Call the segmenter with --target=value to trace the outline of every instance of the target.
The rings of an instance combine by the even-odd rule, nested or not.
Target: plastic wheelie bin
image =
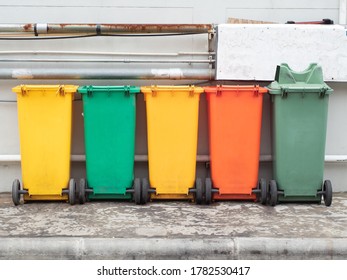
[[[328,103],[329,96],[333,91],[324,81],[321,67],[314,63],[305,70],[301,72],[292,71],[286,63],[277,67],[275,81],[270,84],[269,89],[272,105],[273,165],[273,172],[274,180],[269,181],[269,204],[273,206],[280,202],[300,201],[320,203],[323,195],[326,206],[330,205],[332,201],[332,186],[329,180],[323,181]]]
[[[72,118],[72,102],[78,86],[68,85],[21,85],[12,89],[17,95],[18,117],[20,141],[21,162],[22,174],[22,187],[18,179],[14,180],[12,187],[12,198],[15,205],[19,205],[21,196],[23,194],[24,201],[37,200],[62,200],[69,201],[70,205],[75,203],[75,197],[76,186],[74,178],[69,180],[70,174],[70,160],[71,140]]]
[[[210,156],[210,166],[211,178],[207,177],[205,183],[205,201],[207,205],[213,200],[259,200],[265,205],[267,198],[267,187],[265,179],[258,180],[262,111],[263,96],[267,89],[257,86],[222,86],[218,85],[211,87],[204,87],[208,103],[209,140]]]
[[[151,87],[141,87],[141,91],[144,95],[146,104],[147,120],[148,153],[149,173],[149,180],[150,186],[149,190],[151,199],[180,199],[195,200],[198,204],[202,203],[203,195],[202,181],[199,177],[195,179],[198,127],[199,96],[203,91],[202,87],[186,86],[153,86]]]
[[[133,198],[137,204],[146,201],[141,201],[141,185],[139,179],[134,179],[135,134],[136,120],[136,94],[140,92],[140,88],[131,86],[84,86],[78,88],[78,92],[82,94],[84,117],[85,141],[86,165],[86,179],[81,179],[79,186],[79,202],[83,203],[88,199],[118,199],[129,200]]]

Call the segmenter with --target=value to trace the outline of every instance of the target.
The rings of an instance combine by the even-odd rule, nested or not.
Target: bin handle
[[[21,88],[21,92],[22,96],[28,95],[27,94],[27,89],[25,85],[22,85]]]
[[[222,95],[223,91],[236,91],[236,93],[244,91],[249,91],[253,89],[254,94],[257,96],[260,94],[260,86],[258,85],[254,85],[252,89],[248,86],[230,86],[216,85],[216,87],[215,92],[217,96],[218,96]]]
[[[56,93],[57,96],[58,94],[62,96],[65,96],[65,87],[63,85],[59,85],[58,89]]]
[[[311,87],[307,88],[303,87],[304,88],[286,87],[281,87],[282,95],[284,98],[288,96],[288,93],[301,93],[304,97],[305,93],[319,93],[320,98],[325,96],[328,89],[329,88],[323,87]]]
[[[195,94],[195,86],[193,85],[186,86],[182,87],[178,86],[166,87],[161,87],[163,88],[153,85],[151,85],[150,88],[150,93],[152,94],[152,98],[156,96],[158,91],[165,91],[173,93],[180,90],[180,89],[185,91],[183,92],[187,92],[188,91],[190,97],[194,96]]]
[[[189,95],[190,97],[194,97],[195,91],[195,86],[194,85],[190,85],[189,88]]]

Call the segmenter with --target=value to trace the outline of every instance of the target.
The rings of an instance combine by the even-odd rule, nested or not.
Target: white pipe
[[[172,60],[174,59],[168,60],[161,60],[155,59],[157,60],[141,59],[127,59],[129,58],[123,59],[80,59],[82,58],[76,59],[62,59],[56,58],[52,59],[42,58],[29,59],[25,58],[14,58],[16,59],[10,58],[0,58],[0,62],[22,62],[20,63],[29,62],[67,62],[94,63],[144,63],[149,64],[149,63],[153,64],[158,63],[187,63],[191,64],[196,63],[212,63],[216,61],[213,59],[209,60],[205,59],[205,60],[190,59],[182,60],[183,59],[177,60]]]
[[[339,11],[339,24],[344,25],[346,25],[347,23],[347,0],[340,0]]]
[[[207,52],[188,52],[166,53],[143,53],[121,52],[95,52],[73,51],[44,51],[38,50],[40,51],[0,51],[1,56],[2,55],[18,55],[24,54],[37,55],[86,55],[119,56],[172,56],[197,55],[201,56],[208,55],[213,55],[216,53],[212,52],[211,53]]]
[[[215,70],[207,68],[203,69],[166,68],[161,69],[151,68],[141,69],[143,68],[136,68],[122,69],[113,67],[115,68],[110,69],[90,68],[91,69],[83,68],[79,69],[73,68],[54,69],[46,68],[35,69],[27,68],[0,68],[0,79],[24,79],[28,80],[35,79],[108,79],[135,79],[166,80],[174,79],[177,80],[213,80],[215,76]]]
[[[325,162],[328,163],[340,162],[341,163],[347,163],[347,155],[326,155],[325,158]],[[20,162],[21,158],[20,155],[0,155],[0,162]],[[78,162],[84,162],[85,160],[85,155],[71,155],[71,161]],[[148,156],[146,155],[135,155],[135,162],[147,162],[148,160]],[[206,162],[210,160],[210,156],[208,155],[197,155],[197,162]],[[270,155],[261,155],[260,158],[260,162],[271,162],[272,160],[272,156]]]

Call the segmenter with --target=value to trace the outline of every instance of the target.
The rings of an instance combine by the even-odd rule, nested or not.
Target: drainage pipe
[[[34,58],[36,59],[28,58],[0,58],[0,62],[18,62],[22,63],[27,62],[66,62],[93,63],[97,62],[98,63],[144,63],[149,64],[149,63],[153,64],[158,63],[171,63],[169,64],[178,63],[192,64],[201,63],[212,63],[216,61],[213,59],[198,59],[172,60],[174,59],[168,60],[161,60],[155,59],[157,60],[139,59],[106,59],[69,59],[65,58],[63,59],[41,58]]]
[[[127,79],[132,80],[134,79],[161,80],[171,79],[176,80],[213,80],[215,76],[215,69],[187,69],[177,68],[155,69],[119,69],[115,68],[109,69],[100,69],[96,68],[88,69],[42,69],[20,68],[0,68],[0,79],[38,79],[42,80],[49,79]]]
[[[68,55],[81,56],[81,55],[85,56],[89,55],[98,56],[176,56],[206,56],[215,55],[215,52],[186,52],[164,53],[150,53],[128,52],[102,52],[80,51],[50,51],[42,50],[34,51],[36,50],[24,51],[17,50],[13,51],[0,51],[0,55]]]

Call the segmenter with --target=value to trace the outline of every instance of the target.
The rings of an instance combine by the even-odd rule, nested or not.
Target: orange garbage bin
[[[262,204],[266,204],[267,196],[267,188],[265,179],[258,180],[261,128],[263,95],[267,92],[267,89],[257,86],[218,86],[204,88],[207,97],[208,109],[209,132],[210,166],[211,178],[206,178],[205,185],[205,201],[208,205],[212,200],[260,200]]]

